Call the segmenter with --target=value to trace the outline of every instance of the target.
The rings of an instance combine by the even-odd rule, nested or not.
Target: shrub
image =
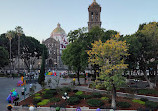
[[[145,102],[140,100],[134,99],[131,101],[137,103],[144,105],[145,105]]]
[[[92,93],[92,96],[96,98],[101,98],[102,96],[102,94],[100,93],[94,92],[96,93]]]
[[[37,104],[39,106],[43,106],[49,103],[49,99],[45,99],[43,100]]]
[[[149,100],[146,98],[140,98],[140,100],[145,102]]]
[[[73,90],[74,94],[75,93],[79,91],[76,89]]]
[[[76,95],[82,95],[84,93],[81,91],[79,91],[74,94]]]
[[[84,99],[89,99],[93,97],[91,95],[87,95],[83,94],[79,96],[81,97],[79,98],[83,99],[86,98]]]
[[[67,87],[63,87],[61,90],[65,92],[71,92],[71,88]]]
[[[101,100],[97,99],[90,99],[88,100],[87,101],[88,105],[94,107],[98,107],[103,105],[104,104]]]
[[[158,108],[158,103],[156,102],[149,101],[145,102],[145,105],[146,107],[155,109]]]
[[[51,94],[47,94],[47,93],[43,95],[43,98],[48,99],[53,97],[53,95]]]
[[[130,103],[126,102],[117,102],[117,106],[121,108],[128,108],[132,105]]]
[[[42,91],[42,94],[46,94],[46,91]]]
[[[36,93],[35,96],[36,98],[36,96],[40,96],[40,93]]]
[[[69,105],[75,105],[80,103],[80,99],[77,97],[70,97],[67,101]]]
[[[42,97],[41,96],[37,96],[32,99],[42,99]]]
[[[57,93],[58,92],[54,89],[49,89],[51,90],[47,90],[46,93],[47,94],[56,95]]]
[[[152,94],[157,94],[158,92],[158,91],[150,89],[140,89],[139,91],[138,89],[138,94],[145,94],[143,95]]]
[[[37,103],[41,102],[42,97],[38,96],[36,97],[34,97],[33,100],[33,104],[37,104]]]
[[[59,98],[54,97],[50,99],[50,102],[58,102],[62,100]]]
[[[113,100],[109,98],[108,103],[111,103],[112,101]]]
[[[109,100],[109,98],[107,97],[101,97],[101,100]]]

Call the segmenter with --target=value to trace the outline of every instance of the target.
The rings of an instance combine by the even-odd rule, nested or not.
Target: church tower
[[[90,32],[90,30],[93,26],[97,26],[101,27],[101,23],[100,19],[101,9],[100,5],[95,1],[97,0],[93,0],[93,2],[89,7],[88,9],[89,15],[88,29]]]

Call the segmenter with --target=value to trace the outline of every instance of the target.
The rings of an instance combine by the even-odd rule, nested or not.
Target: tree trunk
[[[82,85],[80,84],[79,75],[79,69],[77,72],[78,84],[78,85]]]
[[[157,66],[156,64],[155,71],[155,85],[157,86],[158,75],[157,72]]]
[[[146,71],[143,71],[144,75],[144,76],[146,80],[149,85],[149,88],[152,89],[154,88],[153,84],[151,83],[147,76]]]
[[[112,86],[112,102],[111,107],[114,109],[116,109],[116,88],[114,83]]]
[[[84,70],[84,82],[86,85],[86,74]]]

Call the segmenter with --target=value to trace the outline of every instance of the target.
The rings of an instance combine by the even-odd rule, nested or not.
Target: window
[[[93,12],[91,12],[91,19],[93,22]]]

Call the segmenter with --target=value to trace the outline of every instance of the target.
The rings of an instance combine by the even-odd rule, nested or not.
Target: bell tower
[[[93,2],[89,7],[88,9],[89,15],[88,29],[89,32],[90,30],[93,26],[97,26],[101,27],[101,23],[100,19],[101,9],[100,5],[95,1],[97,0],[93,0]]]

